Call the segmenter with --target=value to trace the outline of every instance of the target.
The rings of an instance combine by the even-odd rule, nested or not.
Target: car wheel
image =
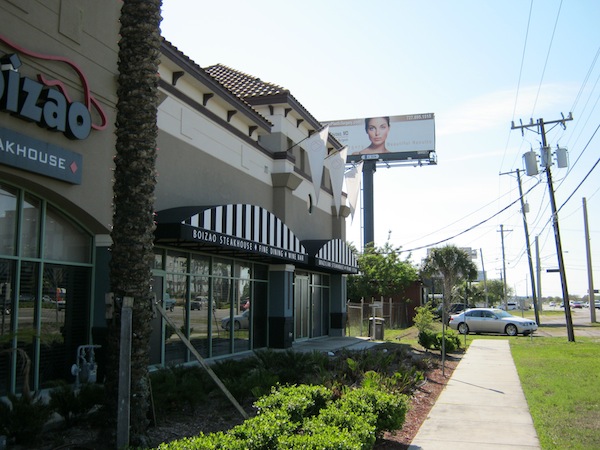
[[[239,321],[235,321],[234,324],[234,330],[236,330],[236,331],[241,329],[241,325]]]
[[[506,334],[509,336],[516,336],[518,333],[517,327],[513,324],[508,324],[505,329]]]
[[[469,328],[467,324],[463,322],[458,325],[458,329],[459,333],[465,335],[469,333]]]

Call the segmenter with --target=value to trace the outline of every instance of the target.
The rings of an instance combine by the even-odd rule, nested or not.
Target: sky
[[[374,175],[374,234],[377,247],[389,243],[403,252],[402,256],[419,266],[428,248],[450,245],[475,249],[475,265],[487,272],[487,279],[503,279],[517,295],[532,296],[532,291],[517,171],[521,177],[534,271],[539,254],[541,296],[562,296],[563,290],[559,273],[547,271],[559,268],[555,229],[551,221],[550,191],[554,193],[568,294],[582,296],[588,294],[588,279],[585,226],[587,222],[595,290],[600,287],[600,166],[600,105],[600,63],[597,59],[600,51],[600,2],[593,0],[425,0],[306,0],[299,2],[280,0],[231,0],[227,2],[199,2],[195,0],[163,0],[162,35],[202,68],[219,63],[286,88],[320,122],[376,116],[434,113],[437,165],[379,167]],[[538,127],[521,130],[511,126],[544,120],[547,142],[554,153],[558,146],[568,149],[569,167],[551,166],[552,190],[546,172],[527,176],[521,155],[533,149],[538,155],[542,140]],[[363,238],[361,214],[359,210],[347,223],[347,240],[360,248]],[[548,123],[570,117],[563,125]],[[588,210],[584,221],[584,198]]]

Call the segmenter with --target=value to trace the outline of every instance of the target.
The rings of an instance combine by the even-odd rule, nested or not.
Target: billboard
[[[431,153],[435,151],[435,126],[433,113],[375,117],[324,122],[323,125],[329,125],[329,133],[333,136],[343,145],[348,147],[347,161],[358,161],[362,159],[374,159],[388,161],[418,159],[431,159]]]

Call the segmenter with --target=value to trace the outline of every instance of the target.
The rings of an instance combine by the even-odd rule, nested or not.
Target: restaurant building
[[[203,358],[217,358],[261,348],[290,348],[295,341],[344,334],[346,315],[346,274],[357,273],[356,257],[345,242],[345,222],[349,212],[342,186],[345,155],[336,139],[325,135],[327,153],[320,158],[311,146],[324,127],[286,89],[220,64],[202,69],[166,40],[161,47],[159,125],[157,168],[155,254],[153,270],[154,292],[170,318]],[[0,395],[21,391],[26,381],[34,391],[48,387],[57,380],[74,381],[80,356],[88,357],[89,346],[103,346],[107,328],[106,299],[110,289],[108,264],[112,215],[112,173],[114,168],[119,16],[120,2],[34,1],[0,0],[3,25],[0,34],[0,301]],[[190,351],[159,313],[154,316],[150,363],[156,367],[195,361]],[[103,369],[102,347],[95,347],[99,380]],[[21,370],[22,360],[32,361],[28,375]]]

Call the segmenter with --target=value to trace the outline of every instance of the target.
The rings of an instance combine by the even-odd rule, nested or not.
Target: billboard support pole
[[[363,224],[364,228],[363,233],[363,250],[370,243],[374,243],[374,185],[373,181],[377,160],[364,160],[363,167]]]

